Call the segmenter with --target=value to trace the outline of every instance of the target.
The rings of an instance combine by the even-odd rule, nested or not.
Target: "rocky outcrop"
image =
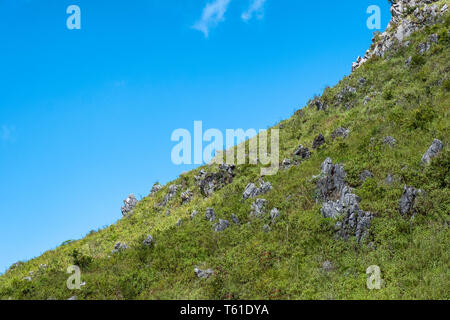
[[[163,200],[160,206],[165,206],[175,197],[177,193],[182,187],[181,185],[170,185],[169,188],[168,193],[165,195]]]
[[[152,196],[159,192],[163,187],[161,184],[157,183],[155,183],[152,188],[151,191],[150,196]]]
[[[190,190],[188,190],[184,192],[181,195],[181,200],[182,204],[186,204],[190,202],[192,200],[193,194]]]
[[[430,164],[432,158],[435,158],[443,149],[443,142],[437,139],[435,139],[430,147],[427,151],[423,156],[422,158],[422,162],[426,164]]]
[[[404,46],[410,44],[404,40],[413,33],[421,30],[437,22],[440,16],[448,10],[447,4],[440,8],[434,3],[439,0],[396,0],[391,7],[392,18],[386,30],[372,39],[373,43],[370,49],[368,49],[363,57],[358,57],[352,66],[352,73],[359,68],[373,56],[385,57],[386,53],[395,46]],[[431,39],[419,50],[424,52],[428,50],[434,39]]]
[[[243,193],[243,199],[246,200],[250,198],[254,198],[258,196],[263,195],[267,193],[272,190],[272,186],[270,182],[264,182],[261,178],[259,181],[259,187],[258,187],[253,183],[248,184]]]
[[[124,205],[121,208],[122,215],[125,216],[132,212],[135,207],[137,206],[138,202],[138,201],[133,194],[130,194],[127,199],[123,201]]]
[[[321,173],[318,177],[317,183],[318,197],[321,200],[327,201],[327,200],[339,197],[340,194],[345,185],[346,174],[343,166],[338,164],[333,164],[331,159],[327,158],[321,165]]]
[[[321,211],[323,217],[327,218],[331,218],[337,221],[335,225],[336,233],[340,238],[346,239],[355,236],[359,244],[368,234],[371,221],[373,217],[372,213],[361,210],[358,204],[361,200],[345,182],[346,173],[343,166],[338,164],[333,164],[331,159],[327,158],[323,163],[321,167],[322,171],[317,180],[317,191],[320,199],[324,201]]]
[[[234,171],[236,167],[233,165],[223,164],[219,166],[219,171],[215,173],[207,173],[203,170],[199,171],[199,175],[195,176],[195,179],[200,188],[201,191],[204,196],[207,197],[211,196],[215,191],[219,190],[228,184],[232,182],[235,175]]]

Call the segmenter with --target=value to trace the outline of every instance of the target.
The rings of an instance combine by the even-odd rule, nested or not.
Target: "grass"
[[[273,190],[263,197],[268,200],[268,211],[277,206],[281,214],[277,224],[271,225],[271,232],[263,232],[263,225],[270,223],[270,218],[254,219],[249,216],[252,199],[244,201],[241,195],[246,185],[259,179],[260,166],[238,165],[234,181],[208,198],[203,198],[194,178],[199,169],[182,175],[174,182],[193,192],[195,198],[188,204],[182,206],[179,194],[164,209],[157,206],[167,192],[168,185],[154,196],[144,198],[131,215],[104,229],[91,232],[82,240],[68,242],[7,272],[0,277],[0,299],[66,299],[74,295],[81,299],[449,299],[450,285],[449,259],[450,159],[448,147],[450,91],[449,86],[450,56],[448,35],[449,13],[442,22],[410,36],[410,46],[391,50],[389,59],[373,58],[333,88],[327,88],[320,98],[330,107],[325,111],[317,111],[314,106],[307,107],[276,126],[280,131],[280,159],[291,158],[299,143],[309,147],[320,132],[326,137],[326,144],[318,150],[314,150],[310,159],[266,179],[273,185]],[[334,222],[320,215],[321,204],[315,201],[315,185],[311,178],[320,172],[320,166],[326,157],[345,166],[348,183],[362,199],[361,209],[375,213],[368,239],[359,246],[354,238],[345,242],[334,237]],[[425,196],[418,199],[415,217],[402,217],[397,208],[405,184],[425,190]],[[234,225],[221,233],[214,232],[211,224],[203,218],[207,207],[214,208],[219,218],[230,220],[233,213],[239,217],[241,226]],[[87,285],[74,293],[66,288],[67,266],[78,264],[82,270],[82,279]],[[380,290],[367,290],[365,270],[372,265],[380,266],[385,286]],[[444,150],[428,167],[421,164],[421,158],[436,137],[444,142]],[[422,56],[418,54],[417,45],[425,41],[432,32],[441,35],[440,41]],[[215,275],[206,280],[197,279],[193,271],[194,267],[214,269]],[[332,140],[331,133],[341,125],[351,130],[349,138]],[[348,96],[340,104],[335,97],[346,86],[357,88],[357,92]],[[125,242],[131,249],[116,254],[110,253],[117,241]],[[393,149],[382,142],[386,136],[394,136],[398,144]],[[148,249],[141,243],[150,233],[157,242]],[[370,170],[374,176],[362,183],[358,177],[363,170]],[[327,272],[322,269],[323,261],[332,261],[334,270]],[[384,182],[389,173],[396,177],[392,186]],[[195,209],[201,213],[192,222],[188,216]],[[35,272],[32,281],[21,280],[31,271]],[[204,166],[205,171],[215,171],[216,166]],[[361,86],[357,82],[363,76],[367,82]],[[363,104],[365,96],[372,97],[370,102]],[[405,62],[411,55],[412,61],[409,67]],[[170,206],[170,217],[164,214]],[[180,218],[183,222],[181,226],[176,225]]]

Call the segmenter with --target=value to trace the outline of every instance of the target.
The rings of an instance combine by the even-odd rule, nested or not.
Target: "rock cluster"
[[[272,186],[270,182],[264,182],[261,178],[259,181],[259,187],[258,187],[253,183],[249,183],[246,187],[243,193],[243,199],[246,200],[250,198],[254,198],[258,196],[263,195],[267,193],[272,190]]]
[[[265,208],[267,203],[267,200],[263,199],[256,199],[255,202],[253,202],[251,206],[251,210],[250,215],[256,217],[261,217],[263,216],[265,212]]]
[[[177,193],[182,187],[181,185],[170,185],[169,188],[168,193],[165,195],[163,200],[160,206],[164,207],[165,206],[175,197]]]
[[[161,184],[157,183],[155,183],[152,188],[151,191],[150,196],[152,196],[161,190],[164,187]]]
[[[211,208],[207,208],[206,211],[205,215],[205,219],[211,222],[212,222],[216,219],[216,215],[214,210]]]
[[[373,217],[372,213],[361,210],[359,206],[360,198],[354,194],[352,189],[346,185],[345,180],[346,174],[343,166],[338,164],[333,164],[331,159],[327,158],[322,165],[322,171],[317,181],[317,187],[319,196],[324,202],[321,211],[323,217],[338,220],[335,225],[336,231],[338,236],[346,240],[354,235],[359,242],[367,236],[369,231],[371,221]]]
[[[358,57],[356,62],[352,64],[352,72],[356,70],[373,56],[384,57],[387,51],[394,47],[395,44],[406,45],[410,43],[403,41],[413,33],[433,24],[434,24],[439,17],[449,9],[446,3],[440,10],[436,4],[431,4],[439,0],[398,0],[392,4],[391,9],[392,18],[385,32],[377,36],[372,39],[373,43],[371,49],[367,50],[363,57]],[[428,50],[435,38],[434,36],[426,43],[419,50],[424,52]],[[413,19],[407,16],[412,12]]]
[[[133,194],[130,194],[127,199],[122,202],[124,202],[124,206],[121,207],[121,211],[123,216],[125,216],[132,212],[135,207],[137,206],[138,202],[138,201]]]
[[[219,221],[215,226],[215,232],[221,232],[227,229],[230,225],[229,221],[227,220],[225,220],[219,219]]]
[[[125,243],[117,242],[114,246],[113,253],[117,253],[128,249],[129,248]]]
[[[204,196],[207,197],[211,196],[215,191],[219,190],[228,184],[232,182],[235,175],[234,171],[236,167],[233,165],[223,164],[219,166],[219,171],[215,173],[207,173],[203,170],[199,171],[199,175],[195,176],[195,179],[200,188],[201,191]]]
[[[181,198],[182,204],[184,204],[188,203],[192,200],[193,194],[190,190],[188,190],[186,191],[181,194]]]
[[[311,153],[309,149],[308,148],[303,146],[304,145],[299,145],[299,146],[294,153],[294,156],[298,156],[299,157],[303,160],[308,159],[311,157]]]

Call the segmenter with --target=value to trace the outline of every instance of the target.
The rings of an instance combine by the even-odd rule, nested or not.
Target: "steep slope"
[[[393,6],[393,19],[386,33],[377,35],[371,48],[353,67],[354,72],[333,88],[329,88],[292,116],[276,126],[280,131],[281,169],[277,175],[264,177],[260,186],[260,167],[248,164],[234,167],[210,165],[182,175],[175,181],[163,187],[156,185],[152,193],[136,205],[131,197],[123,208],[125,217],[108,228],[90,233],[82,240],[67,243],[28,262],[15,264],[0,279],[0,299],[67,299],[75,295],[78,299],[420,299],[449,299],[450,285],[449,261],[450,161],[448,146],[450,92],[449,1],[398,1]],[[66,289],[67,269],[71,264],[81,266],[83,285],[77,292]],[[368,290],[366,269],[373,264],[380,267],[384,284],[380,290]]]

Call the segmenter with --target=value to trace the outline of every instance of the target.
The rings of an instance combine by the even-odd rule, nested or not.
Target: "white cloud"
[[[193,28],[200,31],[204,34],[206,38],[208,38],[210,29],[215,27],[221,22],[225,20],[224,16],[227,10],[229,4],[231,0],[215,0],[207,4],[203,11],[201,19],[194,24]]]
[[[266,1],[267,0],[251,0],[250,6],[249,6],[248,10],[244,12],[241,16],[242,20],[247,21],[251,20],[255,14],[257,19],[262,19],[264,16],[264,5]]]

